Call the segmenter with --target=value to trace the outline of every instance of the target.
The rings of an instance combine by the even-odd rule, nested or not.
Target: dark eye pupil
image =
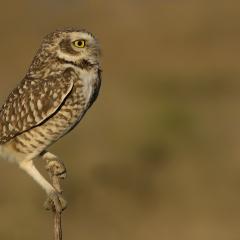
[[[85,46],[85,41],[83,40],[76,40],[74,43],[75,46],[80,47],[81,47],[81,48]]]

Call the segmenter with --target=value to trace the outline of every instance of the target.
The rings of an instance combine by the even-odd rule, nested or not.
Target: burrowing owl
[[[57,157],[45,150],[51,145],[70,131],[77,125],[96,99],[100,88],[101,80],[101,73],[99,61],[100,55],[100,50],[99,45],[95,37],[90,33],[84,30],[72,29],[58,30],[47,35],[44,39],[25,77],[9,96],[0,111],[0,156],[5,159],[16,162],[24,170],[44,189],[50,198],[55,203],[60,197],[58,193],[53,187],[39,172],[35,167],[33,161],[38,158],[44,159],[50,162],[52,161],[57,162],[61,165],[61,175],[65,171]]]

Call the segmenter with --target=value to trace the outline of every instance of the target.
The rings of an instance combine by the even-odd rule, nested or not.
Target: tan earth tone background
[[[23,77],[44,35],[57,28],[72,26],[85,28],[96,34],[102,45],[103,86],[99,99],[77,128],[50,149],[64,160],[68,169],[68,177],[64,184],[65,194],[69,202],[69,207],[63,216],[64,240],[240,240],[240,1],[192,0],[150,0],[114,1],[72,0],[24,1],[10,1],[1,3],[0,56],[0,104]],[[43,210],[42,205],[45,199],[44,192],[24,173],[15,166],[4,161],[0,161],[0,240],[35,240],[52,239],[52,221],[51,214]]]

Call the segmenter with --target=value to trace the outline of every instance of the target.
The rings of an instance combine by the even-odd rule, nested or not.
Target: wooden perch
[[[61,217],[61,213],[58,213],[55,208],[54,206],[52,209],[54,217],[54,240],[62,240],[62,232]],[[60,179],[59,177],[55,175],[51,175],[50,178],[51,176],[52,183],[55,189],[57,189],[60,193],[60,191],[62,192],[61,186],[60,183]]]
[[[60,180],[65,178],[66,174],[64,175],[59,175],[58,172],[59,168],[58,170],[54,164],[46,168],[49,174],[53,186],[59,194],[57,201],[58,201],[58,206],[65,208],[67,204],[63,197],[62,196],[62,192],[63,192],[62,188],[60,184]],[[53,202],[49,202],[49,199],[48,199],[45,205],[46,209],[51,210],[52,210],[54,219],[54,240],[62,240],[62,234],[61,215],[62,211],[56,211],[56,207]]]

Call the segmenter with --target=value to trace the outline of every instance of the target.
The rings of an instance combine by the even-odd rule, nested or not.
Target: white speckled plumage
[[[101,72],[99,62],[100,52],[98,42],[92,34],[84,30],[68,29],[69,30],[56,31],[46,36],[31,65],[25,77],[9,96],[0,111],[0,156],[5,159],[15,162],[30,175],[45,189],[48,194],[54,191],[53,187],[43,178],[35,168],[33,164],[33,160],[44,155],[47,156],[46,149],[64,135],[74,128],[95,100],[99,92],[101,81]],[[83,40],[86,45],[82,48],[77,48],[72,44],[77,40]]]

